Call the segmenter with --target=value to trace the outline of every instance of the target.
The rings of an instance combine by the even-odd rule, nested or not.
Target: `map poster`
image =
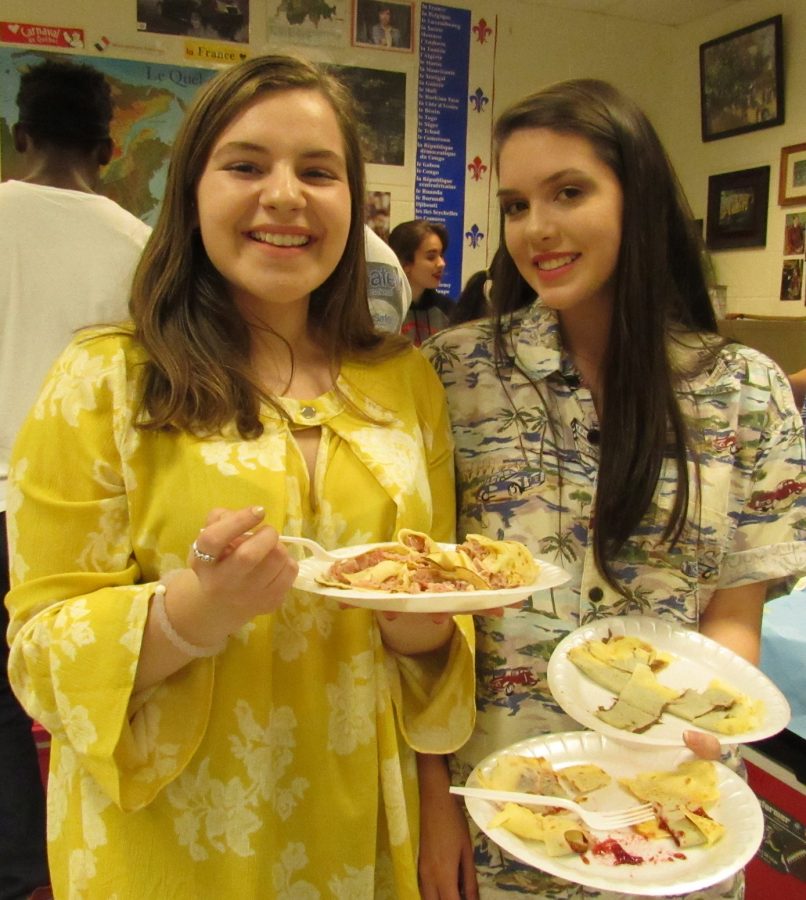
[[[101,71],[110,83],[115,107],[112,130],[115,152],[111,163],[102,169],[102,192],[153,227],[156,221],[163,196],[171,147],[185,111],[200,86],[215,74],[216,70],[120,59],[72,56],[70,60],[91,65]],[[7,180],[20,177],[23,171],[22,159],[13,147],[11,128],[17,120],[16,100],[20,73],[27,68],[55,55],[33,50],[0,47],[0,178]]]

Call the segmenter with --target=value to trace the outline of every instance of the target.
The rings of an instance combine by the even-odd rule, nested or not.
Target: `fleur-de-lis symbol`
[[[479,181],[484,173],[489,169],[478,155],[468,164],[467,168],[470,172],[474,180]]]
[[[470,102],[477,112],[481,113],[485,105],[489,102],[489,98],[485,96],[481,87],[478,87],[474,93],[469,96]]]
[[[479,229],[477,224],[473,224],[470,230],[465,235],[472,249],[477,248],[479,244],[485,237],[484,233]]]
[[[472,30],[476,35],[478,43],[483,44],[485,43],[488,37],[492,35],[492,30],[488,25],[485,19],[481,18],[477,24],[473,26]]]

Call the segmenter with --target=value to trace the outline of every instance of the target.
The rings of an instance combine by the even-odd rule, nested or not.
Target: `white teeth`
[[[250,235],[255,240],[276,246],[285,247],[292,247],[303,246],[309,243],[310,238],[308,236],[299,234],[282,234],[267,232],[251,232]]]
[[[553,270],[571,263],[575,258],[574,254],[562,257],[559,257],[547,260],[538,261],[538,268],[542,270]]]

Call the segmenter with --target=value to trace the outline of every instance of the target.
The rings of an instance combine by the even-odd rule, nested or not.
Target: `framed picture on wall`
[[[755,168],[710,176],[708,182],[706,245],[709,250],[720,250],[737,248],[762,247],[766,245],[767,218],[770,172],[769,166]]]
[[[779,182],[779,205],[785,206],[794,205],[806,205],[806,143],[784,147],[781,152]]]
[[[730,33],[700,45],[700,81],[702,141],[709,141],[777,125],[784,123],[784,94],[782,40],[782,16],[778,15]]]
[[[382,0],[353,0],[353,44],[357,46],[370,47],[381,50],[413,52],[414,17],[415,2],[382,2]]]

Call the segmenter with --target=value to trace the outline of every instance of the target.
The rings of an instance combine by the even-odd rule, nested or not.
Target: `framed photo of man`
[[[403,52],[413,52],[414,14],[415,3],[385,2],[381,0],[354,0],[353,15],[352,44],[356,46],[369,47],[376,49]]]

